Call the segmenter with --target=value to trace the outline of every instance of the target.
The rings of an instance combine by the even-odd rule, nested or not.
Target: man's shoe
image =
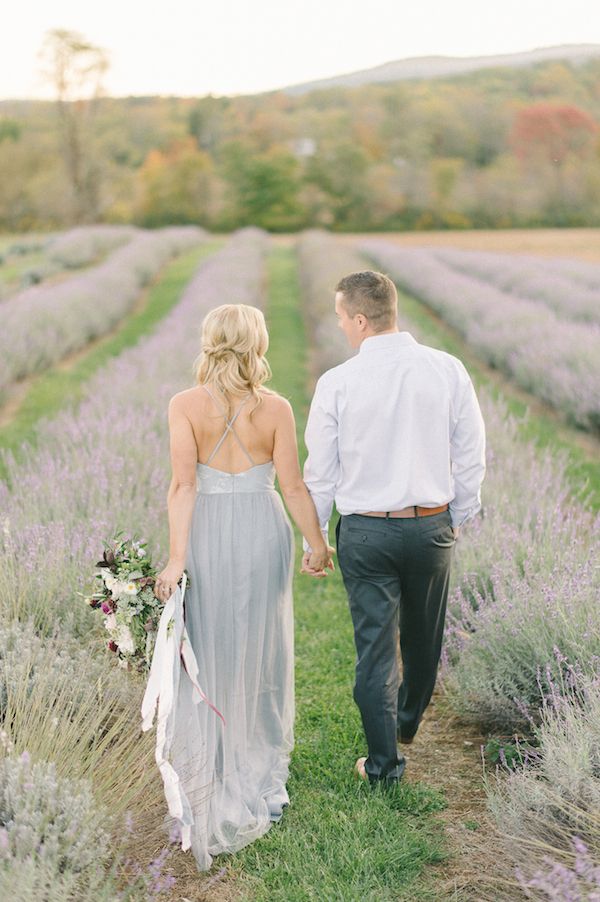
[[[365,763],[367,759],[366,756],[357,759],[354,770],[358,777],[363,780],[368,780],[368,776],[365,770]]]

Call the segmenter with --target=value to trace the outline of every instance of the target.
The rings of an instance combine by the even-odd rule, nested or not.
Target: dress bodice
[[[229,473],[201,463],[197,463],[197,493],[202,494],[235,494],[274,491],[275,469],[273,461],[268,461],[262,464],[255,465],[239,473]]]

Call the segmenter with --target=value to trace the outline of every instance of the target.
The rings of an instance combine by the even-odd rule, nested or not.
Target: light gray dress
[[[226,425],[224,434],[206,463],[197,465],[198,490],[189,534],[186,567],[190,580],[184,600],[185,624],[198,666],[198,682],[214,706],[223,714],[225,725],[208,705],[194,703],[190,680],[180,680],[170,758],[192,810],[191,847],[200,871],[210,868],[214,854],[237,851],[267,831],[289,801],[286,785],[290,754],[293,746],[294,682],[292,578],[294,557],[293,529],[274,485],[275,469],[272,461],[256,465],[233,427],[245,400],[230,421],[221,407]],[[233,474],[213,468],[210,463],[228,435],[237,440],[251,463],[247,470]]]

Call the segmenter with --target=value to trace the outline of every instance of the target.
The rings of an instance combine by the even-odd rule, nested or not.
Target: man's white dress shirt
[[[480,489],[485,472],[485,430],[481,412],[470,377],[461,361],[449,354],[418,343],[409,332],[401,332],[370,336],[361,343],[358,354],[324,373],[317,383],[304,435],[308,453],[303,476],[317,509],[321,527],[326,536],[334,500],[340,514],[398,510],[413,505],[434,507],[449,502],[453,526],[458,526],[481,510]]]

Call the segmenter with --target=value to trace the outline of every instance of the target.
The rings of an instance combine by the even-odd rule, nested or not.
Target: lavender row
[[[67,231],[45,235],[31,236],[23,236],[17,240],[11,240],[7,238],[0,242],[0,256],[5,257],[26,256],[34,252],[43,253],[48,259],[57,263],[66,268],[77,268],[91,264],[95,259],[128,242],[143,231],[134,226],[124,225],[95,224],[75,227]]]
[[[68,354],[85,346],[90,340],[107,332],[127,314],[134,304],[142,288],[172,256],[200,242],[205,234],[201,230],[190,226],[143,233],[116,251],[103,263],[56,285],[42,285],[31,288],[5,301],[0,307],[0,397],[13,382],[49,366]]]
[[[49,259],[55,261],[65,268],[77,268],[89,265],[99,257],[127,243],[140,234],[141,230],[129,225],[114,225],[99,224],[77,227],[62,233],[51,239],[46,246],[46,252]]]
[[[0,269],[0,300],[13,296],[31,286],[60,275],[66,270],[80,268],[94,264],[102,257],[141,234],[141,230],[132,226],[90,225],[77,227],[65,232],[43,238],[37,238],[34,242],[26,243],[18,242],[8,246],[4,254],[0,253],[0,266],[9,258],[10,264],[10,275],[8,279],[2,279],[3,274]],[[14,260],[15,254],[22,258],[22,264],[15,267]]]
[[[4,612],[34,609],[38,620],[46,623],[52,618],[71,621],[73,629],[86,631],[91,624],[90,616],[74,592],[102,548],[102,541],[118,528],[142,533],[159,554],[165,549],[166,527],[165,501],[169,478],[167,406],[171,394],[193,383],[192,363],[199,349],[200,320],[210,308],[226,301],[260,304],[262,288],[264,237],[259,231],[249,230],[232,237],[224,249],[203,263],[176,306],[153,334],[106,365],[89,380],[84,401],[76,409],[65,409],[54,418],[39,422],[36,432],[36,447],[22,446],[19,463],[10,452],[1,452],[7,469],[7,482],[0,485],[0,582],[0,598]]]
[[[381,267],[385,268],[401,287],[429,306],[458,331],[489,364],[505,371],[521,386],[565,413],[572,423],[590,430],[600,430],[600,325],[564,321],[540,302],[517,298],[452,269],[437,259],[431,250],[401,248],[386,241],[371,240],[361,243],[360,248]]]
[[[448,248],[430,249],[435,258],[454,270],[486,283],[490,283],[501,290],[517,297],[541,302],[553,310],[562,318],[600,324],[600,267],[575,260],[558,260],[524,255],[495,253]]]

